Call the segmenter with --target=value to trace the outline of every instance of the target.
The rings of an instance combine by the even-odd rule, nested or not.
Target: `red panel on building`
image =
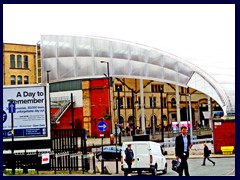
[[[101,132],[99,131],[97,126],[100,121],[102,121],[98,119],[106,116],[109,115],[110,112],[109,112],[108,89],[108,79],[106,78],[104,79],[99,79],[91,80],[90,85],[90,91],[91,105],[92,125],[91,123],[92,131],[92,136],[99,137],[100,137]],[[104,133],[105,137],[109,137],[110,135],[110,119],[105,119],[106,124],[107,122],[108,127],[106,131]]]
[[[234,150],[235,148],[235,119],[234,121],[226,120],[214,120],[213,123],[214,142],[214,150],[216,154],[222,154],[221,147],[222,146],[234,146]]]
[[[53,126],[53,128],[60,129],[72,129],[71,123],[72,125],[72,114],[71,105],[62,116],[59,121],[60,123]],[[82,129],[83,127],[83,108],[81,107],[76,108],[75,106],[74,111],[74,127],[77,129]],[[57,108],[51,108],[51,111],[52,115],[59,109]]]

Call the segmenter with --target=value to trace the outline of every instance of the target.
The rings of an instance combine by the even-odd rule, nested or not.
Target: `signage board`
[[[50,121],[49,108],[49,104],[48,97],[49,99],[48,89],[46,85],[20,85],[16,86],[4,86],[3,89],[3,141],[11,141],[11,113],[14,113],[14,119],[13,117],[14,125],[14,135],[15,141],[30,140],[35,140],[50,139]],[[13,98],[14,102],[8,101]]]

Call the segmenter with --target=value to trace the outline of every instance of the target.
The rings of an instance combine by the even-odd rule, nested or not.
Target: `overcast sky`
[[[85,35],[99,36],[118,39],[142,44],[148,46],[154,47],[173,54],[207,68],[215,66],[219,69],[224,69],[225,73],[235,74],[235,5],[228,4],[214,5],[209,4],[193,5],[174,5],[156,4],[148,5],[144,4],[140,5],[132,4],[122,5],[107,5],[77,4],[73,5],[67,4],[62,5],[54,4],[33,4],[29,5],[23,4],[3,4],[3,39],[5,43],[36,44],[40,39],[40,35],[74,35],[78,36]]]

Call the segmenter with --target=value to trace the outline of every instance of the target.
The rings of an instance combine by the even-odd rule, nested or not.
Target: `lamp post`
[[[115,146],[116,144],[116,174],[118,174],[118,162],[117,149],[117,124],[115,124],[115,129],[116,141]]]
[[[12,143],[11,147],[12,161],[12,174],[15,174],[15,163],[14,148],[14,126],[13,113],[15,113],[15,101],[14,99],[10,99],[8,100],[9,104],[9,108],[8,106],[9,110],[9,113],[11,113],[11,129]]]
[[[101,165],[101,174],[104,174],[104,160],[103,156],[104,152],[103,151],[103,145],[104,131],[102,131],[101,135],[100,133],[101,141],[101,150],[102,154]],[[99,118],[99,121],[100,119],[103,123],[104,119],[105,118]]]
[[[47,73],[47,82],[49,86],[48,89],[49,87],[49,108],[50,112],[49,110],[50,116],[50,123],[52,121],[51,110],[51,105],[50,92],[50,86],[49,82],[50,84],[49,73],[52,71],[48,70],[46,71]],[[56,128],[56,125],[55,126]],[[51,125],[51,127],[52,127],[52,126]]]
[[[135,135],[135,130],[136,132],[135,125],[135,108],[134,95],[134,91],[135,90],[131,89],[132,93],[132,107],[133,121],[133,135]]]
[[[120,98],[120,88],[118,85],[117,89],[118,101],[117,105],[118,104],[117,108],[118,112],[118,124],[120,124],[120,105],[121,107]],[[119,145],[121,145],[121,131],[119,134]]]
[[[48,70],[46,71],[47,73],[47,82],[49,85],[49,73],[52,71]]]
[[[161,131],[162,137],[162,141],[164,144],[164,127],[163,114],[163,98],[162,97],[163,89],[164,88],[160,87],[160,92],[161,106],[161,122],[162,126]]]
[[[110,125],[111,129],[110,127],[110,133],[112,133],[112,124],[111,120],[112,122],[111,113],[111,104],[110,89],[110,83],[111,79],[110,81],[109,67],[109,62],[103,60],[99,61],[102,63],[106,63],[107,65],[107,70],[108,84],[108,93],[109,105],[109,109],[110,121]]]

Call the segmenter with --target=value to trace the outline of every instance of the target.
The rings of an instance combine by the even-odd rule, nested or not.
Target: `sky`
[[[188,61],[193,62],[213,74],[217,74],[222,71],[234,78],[235,74],[235,4],[142,4],[66,4],[3,4],[3,37],[4,43],[35,44],[40,40],[41,35],[50,35],[97,36],[117,39],[141,44],[159,49],[175,55]]]
[[[30,44],[34,45],[41,40],[41,35],[59,35],[82,36],[97,36],[127,41],[155,48],[172,54],[188,61],[194,64],[207,73],[220,84],[231,99],[235,107],[235,4],[3,4],[3,39],[4,43]]]

